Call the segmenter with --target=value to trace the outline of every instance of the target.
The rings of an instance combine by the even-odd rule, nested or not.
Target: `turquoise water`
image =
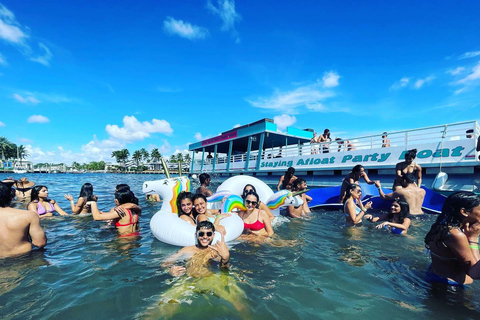
[[[283,239],[299,239],[301,244],[291,247],[279,247],[241,243],[231,245],[232,266],[227,273],[215,272],[213,276],[200,281],[186,277],[173,278],[161,268],[162,261],[179,249],[162,243],[153,238],[149,228],[150,217],[160,209],[161,204],[146,203],[141,192],[142,181],[161,179],[160,175],[68,174],[37,174],[28,176],[31,180],[49,187],[50,197],[57,200],[63,209],[70,208],[62,194],[71,192],[76,198],[83,182],[91,182],[99,199],[99,207],[105,211],[113,206],[113,194],[116,183],[128,183],[139,199],[143,210],[141,220],[141,237],[133,240],[118,238],[115,230],[101,222],[92,221],[91,217],[58,217],[41,220],[47,234],[48,244],[45,252],[37,251],[21,258],[0,260],[0,319],[138,319],[171,317],[177,319],[208,317],[210,319],[306,319],[356,319],[368,317],[375,319],[453,319],[480,319],[479,285],[475,283],[465,290],[442,286],[433,286],[422,279],[430,260],[424,253],[423,238],[436,217],[430,216],[414,220],[408,236],[395,235],[375,228],[367,222],[363,228],[343,228],[344,218],[340,212],[315,211],[312,221],[283,221],[273,229]],[[174,299],[182,303],[164,303]]]

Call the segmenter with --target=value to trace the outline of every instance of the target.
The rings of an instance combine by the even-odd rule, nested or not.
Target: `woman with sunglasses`
[[[259,209],[265,211],[268,215],[271,221],[275,218],[275,217],[268,207],[267,205],[260,201],[259,202]],[[254,186],[250,184],[246,184],[244,188],[242,194],[242,199],[245,200],[247,194],[252,191],[256,193],[256,190]]]
[[[346,221],[346,226],[352,226],[361,225],[363,216],[372,205],[371,201],[367,202],[365,206],[362,204],[361,200],[362,192],[360,186],[356,184],[350,184],[347,188],[345,197],[344,202],[344,213]]]
[[[244,222],[244,228],[249,232],[256,235],[265,236],[272,236],[274,233],[271,225],[271,221],[267,213],[263,210],[259,210],[259,198],[258,194],[253,191],[249,191],[246,195],[244,199],[244,204],[247,209],[246,211],[240,211],[239,215]]]
[[[392,233],[397,234],[406,234],[409,228],[412,220],[408,218],[410,211],[408,203],[397,198],[392,204],[390,209],[390,213],[382,215],[378,217],[374,217],[370,214],[363,215],[365,219],[371,222],[382,222],[376,226],[377,229],[388,228]]]

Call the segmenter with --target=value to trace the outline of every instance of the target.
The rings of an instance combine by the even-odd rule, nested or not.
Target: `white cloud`
[[[427,83],[431,82],[431,81],[436,78],[434,76],[430,76],[424,79],[419,79],[415,81],[414,87],[415,89],[419,89],[424,85]]]
[[[140,122],[133,116],[124,116],[123,121],[124,127],[121,128],[117,125],[107,125],[106,130],[110,137],[122,140],[127,142],[136,141],[142,140],[148,137],[150,137],[150,133],[160,133],[169,134],[173,132],[172,128],[171,128],[169,123],[165,120],[152,119],[151,123],[147,121]]]
[[[327,73],[326,72],[322,79],[323,83],[323,86],[328,88],[333,87],[335,87],[339,85],[339,80],[340,76],[335,72],[331,71]]]
[[[16,45],[25,46],[25,40],[29,37],[27,33],[22,30],[22,26],[16,21],[14,14],[1,4],[0,5],[0,38],[4,39],[5,41],[10,42]]]
[[[51,121],[46,117],[41,115],[31,115],[27,120],[28,123],[47,123]]]
[[[164,31],[169,34],[176,35],[190,40],[199,39],[204,39],[208,34],[208,30],[205,28],[193,25],[187,22],[180,20],[176,20],[171,17],[167,17],[164,21]]]
[[[470,52],[467,52],[459,56],[458,59],[466,59],[475,57],[480,55],[480,51],[474,51]]]
[[[32,61],[37,62],[42,64],[46,66],[49,66],[51,58],[53,56],[51,52],[43,43],[39,43],[39,47],[43,49],[45,51],[43,55],[37,57],[33,57],[29,59]]]
[[[5,127],[6,125],[2,122],[0,120],[0,127]]]
[[[404,77],[403,78],[393,84],[390,88],[390,90],[398,90],[407,86],[409,83],[411,79],[412,78]]]
[[[105,161],[107,162],[112,161],[111,156],[113,151],[125,148],[125,143],[117,140],[111,139],[106,139],[101,141],[97,139],[96,135],[94,135],[92,140],[86,144],[81,147],[82,152],[81,156],[84,160],[81,162],[101,161]],[[79,162],[79,160],[72,159],[75,161]]]
[[[241,126],[241,124],[237,124],[233,126],[233,128],[237,128]]]
[[[246,101],[256,108],[268,109],[291,114],[296,114],[300,111],[295,110],[301,107],[305,107],[311,110],[318,111],[329,111],[325,108],[317,108],[321,105],[320,101],[335,96],[334,92],[322,90],[322,84],[318,80],[313,84],[300,87],[290,91],[281,92],[277,90],[271,97],[265,98],[259,98],[255,101],[246,99]]]
[[[472,81],[480,79],[480,61],[478,64],[473,67],[471,73],[469,74],[464,78],[458,81],[457,80],[457,84],[464,84],[471,83]]]
[[[295,116],[291,116],[286,114],[282,114],[282,115],[274,117],[274,122],[279,130],[284,130],[288,127],[295,123],[297,120]]]
[[[198,141],[204,140],[201,133],[200,132],[196,132],[198,133],[195,133],[194,138]]]
[[[446,72],[452,75],[457,75],[463,72],[466,69],[463,67],[457,67],[457,68],[449,70]]]
[[[36,104],[40,103],[40,101],[34,97],[30,95],[24,97],[17,93],[14,93],[13,96],[18,102],[26,104]]]
[[[0,53],[0,65],[7,65],[7,62],[4,56]]]
[[[235,4],[234,0],[228,1],[230,0],[217,0],[218,7],[212,4],[211,0],[208,0],[207,4],[207,8],[213,13],[217,15],[222,19],[223,23],[222,27],[222,31],[231,31],[232,35],[235,39],[238,44],[240,40],[237,32],[235,28],[235,22],[241,20],[241,16],[235,11]]]

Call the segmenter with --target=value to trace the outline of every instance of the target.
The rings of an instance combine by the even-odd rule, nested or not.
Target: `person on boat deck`
[[[337,137],[335,140],[337,143],[338,147],[337,152],[341,152],[342,148],[344,144],[344,142],[341,138]]]
[[[383,132],[382,137],[382,148],[389,147],[390,147],[391,143],[390,145],[390,140],[387,135],[387,132]]]
[[[349,140],[344,140],[344,144],[346,152],[347,151],[352,151],[356,150],[356,148],[354,144]]]
[[[295,171],[295,168],[291,167],[290,167],[286,170],[285,174],[280,177],[277,187],[277,191],[279,191],[283,189],[290,190],[293,182],[294,181],[298,178],[294,175]]]
[[[390,209],[390,213],[382,215],[378,217],[373,217],[370,213],[363,216],[368,221],[375,223],[376,222],[383,222],[376,226],[377,229],[381,229],[386,227],[389,228],[392,233],[399,234],[406,234],[411,224],[411,219],[407,216],[409,216],[409,207],[408,203],[397,198],[392,204]]]
[[[195,271],[199,267],[205,267],[205,265],[197,266],[193,265],[189,262],[206,264],[212,261],[218,261],[220,265],[220,268],[229,268],[230,253],[222,235],[221,241],[217,241],[214,246],[212,244],[215,234],[215,227],[210,221],[202,221],[197,224],[196,228],[195,237],[197,241],[196,245],[184,247],[176,253],[166,259],[161,267],[166,268],[171,275],[177,277],[187,273],[187,275],[195,276],[195,274],[189,274],[189,270]],[[181,258],[188,258],[189,260],[186,267],[173,264]],[[198,254],[206,254],[207,259],[193,259]]]
[[[432,262],[427,272],[427,281],[434,282],[439,282],[451,285],[459,285],[472,283],[474,279],[480,279],[480,255],[479,250],[480,220],[480,197],[471,192],[460,191],[452,194],[445,200],[441,213],[437,218],[425,238],[425,246],[430,252]]]
[[[42,185],[38,185],[33,188],[31,194],[31,201],[28,206],[28,210],[36,211],[40,217],[44,217],[53,216],[53,212],[57,212],[59,215],[64,216],[68,214],[60,207],[56,201],[52,199],[48,199],[48,188]]]
[[[227,213],[221,214],[220,215],[220,211],[216,209],[207,209],[207,201],[206,197],[202,194],[196,194],[193,198],[193,206],[194,204],[193,213],[194,218],[195,216],[197,226],[199,222],[205,221],[209,221],[215,225],[216,230],[220,232],[222,235],[226,235],[226,230],[224,226],[220,225],[220,221],[224,218],[228,217],[232,214]]]
[[[320,146],[322,146],[322,153],[329,153],[329,142],[331,142],[330,134],[330,130],[329,129],[325,129],[323,134],[320,135],[317,140],[320,143],[324,143]]]
[[[213,195],[213,192],[207,187],[210,185],[211,179],[210,175],[206,173],[203,173],[199,175],[199,178],[201,185],[196,191],[196,194],[202,194],[206,197]]]
[[[248,232],[256,235],[263,236],[271,236],[275,233],[272,228],[270,218],[267,213],[263,210],[259,209],[259,205],[260,203],[258,194],[252,190],[246,194],[244,200],[244,204],[247,210],[238,212],[240,216],[244,222],[244,229]]]
[[[259,209],[265,211],[268,215],[271,221],[275,218],[275,217],[267,205],[260,201],[259,202]],[[244,188],[242,194],[242,199],[245,200],[247,194],[251,191],[252,191],[256,193],[256,190],[254,186],[250,184],[246,184]]]
[[[97,201],[98,197],[93,194],[93,185],[89,183],[86,183],[82,185],[77,203],[75,204],[73,196],[69,194],[65,194],[64,196],[70,203],[73,214],[82,214],[91,213],[91,208],[87,204],[87,202],[92,201]]]
[[[356,184],[349,184],[346,190],[346,195],[344,201],[344,210],[345,220],[346,226],[353,226],[362,224],[362,219],[367,210],[372,207],[372,201],[366,202],[365,207],[361,201],[362,191],[360,186]]]
[[[193,207],[193,201],[194,195],[190,192],[188,192],[182,191],[179,195],[177,199],[178,217],[183,220],[195,226],[196,224],[196,217],[194,216]]]
[[[389,194],[385,194],[381,188],[380,180],[376,182],[380,197],[384,200],[392,200],[398,198],[408,203],[410,208],[410,214],[413,215],[423,214],[422,207],[426,192],[425,190],[417,186],[414,181],[415,181],[413,174],[409,173],[402,176],[402,188],[397,189],[393,192]]]
[[[377,180],[370,180],[368,176],[365,171],[364,167],[361,165],[355,165],[352,170],[342,181],[341,189],[338,201],[338,203],[343,203],[346,191],[349,185],[354,184],[359,184],[360,177],[361,178],[363,178],[367,184],[372,185],[379,181]]]
[[[417,149],[411,149],[406,152],[404,157],[405,161],[396,164],[396,177],[394,181],[392,190],[394,191],[397,189],[402,187],[402,176],[408,173],[411,173],[415,175],[417,179],[417,184],[420,188],[422,181],[422,170],[421,166],[414,162],[415,157],[416,159]]]
[[[21,179],[16,181],[13,186],[15,189],[15,195],[18,201],[26,205],[27,204],[31,201],[31,193],[32,189],[35,184],[34,182],[29,181],[27,177],[22,177]]]
[[[133,203],[135,197],[132,191],[131,191],[124,188],[115,192],[115,201],[116,207],[112,208],[109,212],[100,212],[96,201],[89,201],[88,203],[91,207],[92,215],[95,221],[115,220],[115,225],[119,233],[120,237],[127,237],[139,235],[139,216],[135,212],[141,212],[141,208],[137,205]]]
[[[41,249],[46,246],[47,240],[44,232],[40,225],[39,215],[29,210],[14,209],[9,207],[12,200],[12,189],[11,184],[4,183],[0,183],[0,219],[2,222],[0,225],[0,258],[18,256],[32,251],[32,245]]]
[[[159,195],[157,194],[147,194],[146,197],[146,201],[155,202],[160,202],[161,200]]]
[[[296,207],[292,206],[287,206],[286,210],[289,216],[293,218],[307,218],[311,211],[308,206],[308,202],[313,199],[305,193],[295,196],[301,198],[304,203],[300,206]],[[303,191],[307,189],[307,184],[304,178],[297,178],[293,183],[292,188],[292,192]]]
[[[310,140],[310,144],[317,144],[318,140],[317,142],[317,132],[314,132],[313,135],[312,139]],[[311,149],[311,154],[318,154],[318,147],[314,146],[312,146]]]

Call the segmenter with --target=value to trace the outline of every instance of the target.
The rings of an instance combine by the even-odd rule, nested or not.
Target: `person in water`
[[[14,183],[13,186],[15,189],[15,195],[18,201],[22,203],[26,206],[30,201],[31,203],[31,193],[32,189],[35,184],[34,182],[29,181],[27,177],[22,177],[22,178]]]
[[[345,220],[346,226],[354,226],[362,224],[362,219],[368,209],[372,208],[372,201],[367,202],[364,206],[361,200],[362,192],[361,187],[356,184],[350,184],[347,188],[345,197],[344,202],[344,210]]]
[[[392,233],[399,234],[406,234],[411,224],[411,219],[407,216],[409,216],[409,207],[408,203],[397,198],[392,204],[390,209],[390,213],[382,215],[378,217],[373,217],[370,213],[363,216],[368,221],[375,223],[376,222],[382,222],[376,226],[377,229],[381,229],[386,227],[389,228]]]
[[[182,191],[177,198],[178,217],[183,220],[191,224],[192,225],[196,226],[196,217],[194,216],[193,205],[193,201],[194,195],[190,192],[188,192]]]
[[[199,222],[205,221],[209,221],[215,225],[216,230],[220,232],[222,235],[226,235],[226,230],[224,226],[220,225],[220,221],[225,218],[231,215],[229,213],[221,214],[219,210],[215,209],[207,209],[207,201],[206,197],[202,194],[196,194],[193,198],[193,204],[194,206],[193,210],[193,214],[196,220],[197,226]]]
[[[39,216],[35,212],[28,210],[15,209],[9,207],[12,199],[12,187],[9,185],[0,182],[0,258],[18,256],[30,252],[33,246],[40,248],[46,247],[47,239],[43,230],[40,224]]]
[[[275,217],[267,205],[260,201],[259,202],[259,209],[265,211],[268,215],[271,221],[275,218]],[[246,184],[244,188],[242,194],[242,199],[245,200],[247,194],[251,191],[252,191],[256,193],[256,190],[254,186],[250,184]]]
[[[72,212],[75,214],[82,214],[91,213],[91,208],[87,203],[91,201],[97,201],[98,197],[93,194],[93,187],[91,183],[86,183],[82,185],[77,203],[75,204],[73,196],[69,194],[65,194],[64,196],[70,203]]]
[[[402,177],[402,188],[398,188],[393,192],[389,194],[385,194],[382,189],[380,181],[376,182],[380,197],[384,200],[392,200],[398,198],[408,203],[410,208],[410,214],[413,215],[423,214],[422,206],[425,197],[426,191],[415,184],[415,177],[410,172]]]
[[[416,185],[420,188],[422,181],[422,170],[421,166],[414,162],[417,153],[417,149],[411,149],[406,152],[404,157],[405,161],[396,164],[396,177],[393,184],[392,190],[394,191],[402,187],[402,178],[405,174],[410,173],[414,174],[417,179]]]
[[[146,200],[152,202],[160,202],[161,200],[159,195],[157,194],[147,194],[146,196]]]
[[[294,181],[298,178],[294,175],[295,171],[295,168],[291,167],[290,167],[286,170],[285,174],[280,177],[277,187],[277,191],[279,191],[283,189],[290,190],[293,182]]]
[[[354,166],[351,172],[344,178],[342,182],[341,189],[338,201],[338,203],[344,203],[344,200],[347,188],[352,184],[359,184],[360,177],[361,178],[363,178],[367,184],[372,185],[379,181],[377,180],[370,180],[368,176],[365,171],[364,167],[361,165],[357,165],[355,166]]]
[[[295,196],[301,198],[304,203],[300,206],[296,207],[292,206],[287,206],[287,212],[290,217],[295,218],[307,218],[311,212],[307,203],[313,199],[305,193],[303,193]],[[304,191],[308,188],[306,181],[302,178],[297,178],[293,183],[292,188],[292,192]]]
[[[247,210],[238,212],[240,216],[244,222],[244,229],[248,232],[256,235],[263,236],[271,236],[275,233],[272,228],[270,218],[267,213],[263,210],[259,209],[259,205],[260,203],[258,194],[253,191],[249,191],[246,195],[244,199],[244,204]]]
[[[460,285],[473,283],[473,279],[480,279],[480,259],[479,246],[480,224],[480,197],[472,192],[460,191],[452,194],[445,200],[441,213],[437,218],[425,238],[425,246],[430,252],[432,262],[427,272],[427,281],[434,282],[439,282],[451,285]]]
[[[199,178],[201,186],[196,190],[196,194],[202,194],[206,197],[213,195],[213,192],[207,187],[210,185],[211,179],[210,175],[206,173],[203,173],[199,175]]]
[[[36,211],[41,218],[46,217],[53,216],[53,212],[57,212],[59,215],[64,216],[68,214],[60,207],[56,201],[52,199],[48,199],[48,188],[42,185],[38,185],[33,188],[31,194],[31,201],[28,206],[28,210]]]
[[[112,208],[109,212],[100,212],[96,201],[91,201],[87,203],[91,206],[92,215],[95,221],[99,221],[114,220],[117,229],[119,233],[120,237],[130,237],[139,235],[139,216],[136,212],[141,212],[141,208],[137,205],[133,203],[135,197],[133,192],[124,188],[115,192],[115,201],[116,207]]]

